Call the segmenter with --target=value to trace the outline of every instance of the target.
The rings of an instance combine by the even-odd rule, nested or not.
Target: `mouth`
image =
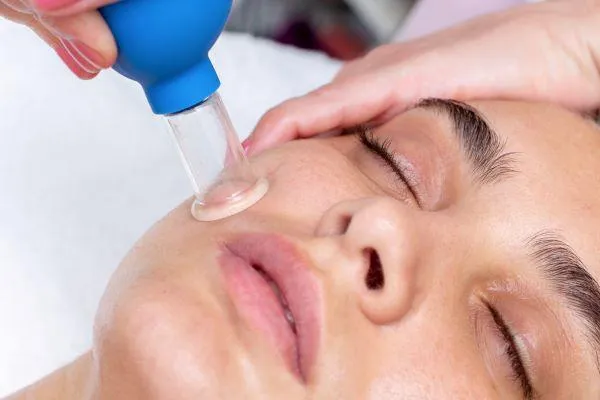
[[[321,322],[320,313],[322,309],[317,282],[304,258],[290,242],[276,235],[258,234],[249,234],[239,236],[223,245],[220,261],[226,288],[238,312],[251,328],[260,333],[274,348],[287,365],[288,369],[302,382],[307,383],[316,356]]]
[[[277,298],[283,310],[285,318],[287,321],[290,328],[295,336],[297,333],[295,318],[290,308],[287,300],[281,290],[277,284],[264,270],[260,265],[253,264],[252,268],[257,271],[270,287],[273,292]]]

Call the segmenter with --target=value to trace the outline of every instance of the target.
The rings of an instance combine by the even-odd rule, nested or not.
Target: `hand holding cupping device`
[[[0,15],[13,21],[27,25],[51,46],[71,70],[82,79],[90,79],[97,75],[100,70],[109,67],[115,62],[117,55],[116,44],[107,25],[97,10],[100,7],[118,1],[116,0],[0,0]]]
[[[251,154],[292,139],[309,137],[369,122],[382,122],[404,110],[422,98],[439,97],[466,100],[487,98],[516,99],[553,102],[578,111],[592,111],[600,106],[600,2],[565,0],[520,6],[504,12],[484,16],[455,27],[412,42],[387,45],[376,49],[365,57],[346,65],[332,83],[302,97],[290,100],[268,112],[259,123],[255,131],[245,144]]]

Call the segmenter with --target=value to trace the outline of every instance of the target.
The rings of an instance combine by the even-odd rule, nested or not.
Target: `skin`
[[[377,137],[392,139],[392,147],[419,170],[420,207],[384,164],[361,147],[353,135],[291,142],[252,159],[256,169],[268,176],[272,188],[265,198],[252,208],[227,220],[203,224],[191,219],[188,202],[171,212],[137,243],[115,273],[103,299],[96,320],[94,349],[76,364],[61,371],[55,389],[34,386],[15,398],[33,394],[33,398],[171,399],[223,398],[350,399],[521,399],[519,387],[510,377],[510,368],[495,326],[482,301],[492,302],[517,333],[526,339],[534,384],[541,398],[564,399],[600,397],[599,374],[582,326],[540,276],[522,246],[529,236],[541,230],[557,230],[581,257],[595,278],[600,279],[598,222],[600,218],[599,175],[600,129],[592,122],[553,106],[513,102],[472,102],[506,141],[506,151],[515,152],[515,173],[501,182],[482,186],[473,179],[470,165],[463,159],[447,118],[438,113],[417,109],[402,114],[374,131]],[[283,235],[299,248],[319,282],[324,321],[316,365],[305,386],[290,374],[269,343],[239,318],[222,284],[216,243],[240,232],[268,232]],[[386,285],[378,292],[365,285],[366,249],[374,249],[381,259]]]

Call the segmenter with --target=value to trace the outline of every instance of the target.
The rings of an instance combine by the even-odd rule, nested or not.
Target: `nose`
[[[333,237],[339,247],[335,257],[339,257],[336,263],[334,274],[341,274],[340,280],[349,282],[350,289],[356,293],[362,313],[375,324],[382,325],[393,323],[403,318],[413,307],[422,284],[422,276],[425,272],[418,267],[421,250],[425,247],[422,239],[416,212],[404,204],[391,198],[378,197],[340,203],[328,210],[321,219],[316,232],[318,236]]]

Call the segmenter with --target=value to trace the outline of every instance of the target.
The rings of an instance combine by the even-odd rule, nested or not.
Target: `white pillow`
[[[78,81],[60,62],[53,52],[25,28],[0,20],[0,397],[28,384],[74,358],[89,348],[93,318],[99,298],[111,273],[130,246],[151,224],[192,193],[172,142],[161,120],[152,114],[139,87],[111,71],[90,82]],[[330,80],[339,67],[338,63],[318,54],[298,50],[243,35],[224,34],[215,49],[212,57],[224,83],[221,92],[241,136],[246,136],[263,113],[270,107],[289,97],[302,94]]]

